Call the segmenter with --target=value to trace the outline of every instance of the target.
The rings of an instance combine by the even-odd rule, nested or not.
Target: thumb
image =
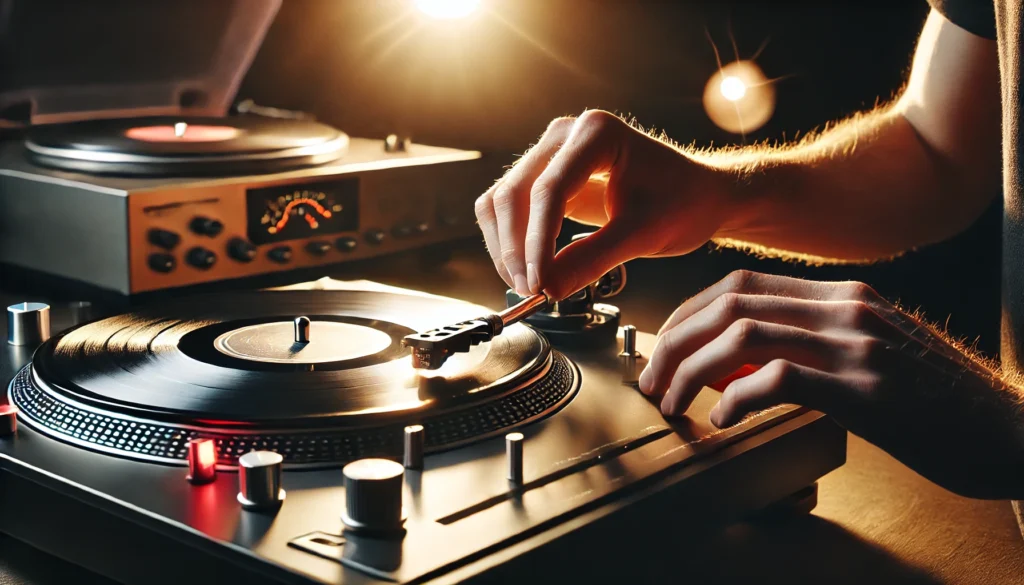
[[[595,232],[586,237],[571,243],[556,254],[552,262],[546,265],[540,279],[548,295],[554,299],[561,300],[582,289],[601,278],[605,273],[619,265],[647,253],[641,238],[642,223],[616,217]]]

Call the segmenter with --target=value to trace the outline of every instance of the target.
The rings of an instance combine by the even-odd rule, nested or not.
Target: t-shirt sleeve
[[[943,15],[947,20],[969,32],[985,38],[996,39],[996,28],[994,4],[996,0],[927,0],[932,8]]]

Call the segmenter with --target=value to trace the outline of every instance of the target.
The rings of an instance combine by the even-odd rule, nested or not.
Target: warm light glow
[[[746,85],[740,78],[733,76],[729,76],[722,79],[720,86],[720,90],[723,97],[727,100],[734,102],[740,100],[745,96],[747,89]]]
[[[207,438],[196,438],[188,441],[188,462],[189,472],[187,479],[194,484],[204,484],[213,481],[216,476],[216,469],[217,457],[214,440]]]
[[[719,127],[729,132],[743,135],[761,128],[771,117],[774,112],[775,102],[775,92],[772,83],[755,63],[749,60],[732,62],[723,65],[720,70],[713,74],[706,85],[703,100],[704,106],[709,118]]]
[[[481,0],[416,0],[417,7],[424,13],[434,18],[443,19],[453,19],[466,17],[475,11],[479,6]]]

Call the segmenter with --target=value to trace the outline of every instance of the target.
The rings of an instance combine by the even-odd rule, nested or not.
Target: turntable
[[[446,583],[530,575],[539,561],[555,577],[551,559],[587,558],[561,567],[567,576],[605,580],[636,578],[640,573],[615,574],[605,560],[581,551],[604,539],[656,540],[664,531],[694,531],[802,494],[813,503],[815,481],[845,460],[845,432],[829,419],[805,408],[784,405],[749,417],[734,427],[718,430],[707,421],[718,394],[706,388],[684,419],[667,421],[635,387],[637,370],[653,349],[654,337],[621,324],[619,311],[605,298],[616,290],[595,284],[559,306],[527,306],[510,294],[511,309],[500,313],[466,302],[362,282],[322,281],[278,289],[198,296],[83,323],[49,337],[48,322],[69,322],[42,304],[25,303],[11,307],[8,335],[18,343],[42,343],[11,383],[0,439],[0,530],[125,583],[244,581],[250,583]],[[409,345],[423,338],[473,330],[498,315],[509,323],[498,334],[454,351],[438,366],[415,363]]]
[[[0,128],[13,128],[0,150],[0,265],[127,296],[238,279],[257,279],[371,257],[477,235],[471,204],[501,170],[476,151],[429,146],[396,134],[378,139],[358,138],[300,113],[242,103],[232,108],[239,85],[279,7],[280,0],[229,1],[215,7],[202,3],[149,3],[142,9],[117,5],[109,11],[43,2],[12,2],[4,32],[19,51],[1,56],[14,87],[0,84]],[[63,50],[80,51],[75,38],[100,17],[103,26],[139,30],[137,35],[113,35],[74,56],[75,69],[55,56]],[[192,37],[189,51],[180,50],[178,26],[190,31],[198,19],[220,29],[211,32],[215,45]],[[74,22],[57,39],[47,27],[57,26],[54,14]],[[81,76],[103,80],[83,86]],[[146,57],[153,59],[149,68],[137,65]]]

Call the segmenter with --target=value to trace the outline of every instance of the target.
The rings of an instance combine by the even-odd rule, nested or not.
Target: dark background
[[[700,105],[704,85],[717,68],[709,35],[726,61],[734,59],[733,41],[741,59],[755,56],[769,78],[778,78],[776,115],[760,130],[746,137],[746,142],[790,138],[891,97],[905,81],[917,36],[930,8],[925,0],[895,2],[675,1],[607,0],[483,0],[483,11],[463,21],[432,21],[419,14],[408,0],[286,0],[238,96],[263,104],[306,110],[354,135],[379,136],[398,131],[426,143],[511,153],[520,152],[537,138],[551,118],[597,107],[635,116],[644,127],[664,130],[677,141],[702,145],[743,142],[743,138],[715,129]],[[664,286],[678,288],[680,300],[737,267],[826,279],[857,279],[870,283],[886,296],[911,308],[922,307],[931,321],[948,322],[951,334],[977,341],[986,354],[998,353],[999,299],[999,237],[1001,209],[995,204],[973,228],[948,242],[912,252],[894,261],[863,267],[806,267],[778,261],[763,261],[732,251],[698,251],[686,258],[631,262],[631,270],[659,270],[665,275]]]

